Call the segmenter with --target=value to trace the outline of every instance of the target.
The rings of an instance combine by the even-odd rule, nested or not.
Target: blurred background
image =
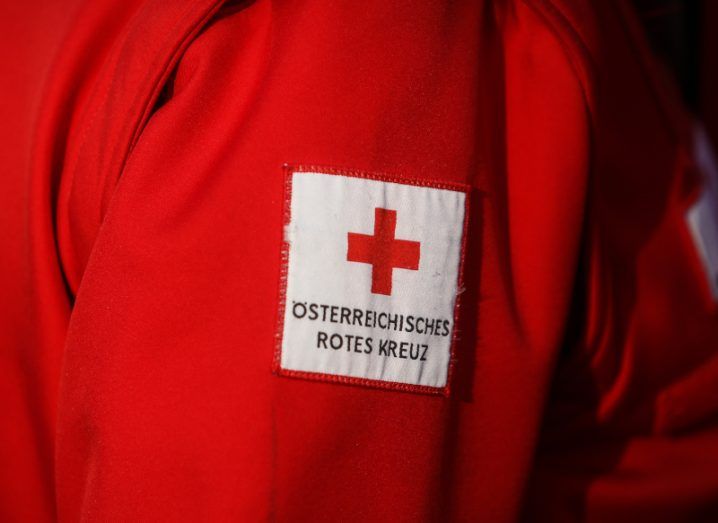
[[[655,53],[663,63],[668,72],[674,77],[686,104],[703,122],[714,143],[718,143],[718,60],[718,0],[633,0]]]

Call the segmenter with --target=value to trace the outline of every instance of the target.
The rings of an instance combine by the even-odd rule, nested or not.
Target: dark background
[[[718,0],[633,0],[655,53],[674,77],[680,89],[686,104],[706,126],[714,144],[718,143]]]

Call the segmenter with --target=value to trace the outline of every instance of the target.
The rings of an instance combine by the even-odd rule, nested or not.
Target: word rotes
[[[398,314],[331,305],[293,301],[291,310],[294,317],[300,319],[380,329],[390,331],[445,337],[450,335],[451,322],[447,319]]]
[[[376,349],[378,355],[403,359],[426,361],[426,354],[428,349],[428,345],[408,342],[405,341],[399,342],[387,339],[380,339],[376,340],[370,337],[366,337],[346,334],[335,334],[317,331],[317,348],[325,349],[342,350],[349,352],[368,354],[372,354]]]

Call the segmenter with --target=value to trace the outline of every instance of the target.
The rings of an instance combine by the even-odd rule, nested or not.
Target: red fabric
[[[405,240],[395,238],[397,211],[381,208],[375,208],[374,235],[348,232],[348,240],[347,261],[371,264],[372,268],[372,293],[391,295],[392,291],[392,275],[394,268],[400,268],[412,270],[418,270],[420,257],[420,242]]]
[[[709,520],[718,513],[718,404],[715,399],[718,315],[682,217],[700,189],[690,158],[690,125],[655,70],[632,16],[622,1],[410,2],[269,2],[72,0],[5,2],[0,10],[1,165],[0,380],[0,520],[31,520],[473,520],[662,521]],[[283,377],[272,374],[282,241],[283,169],[285,163],[315,164],[473,186],[451,394],[448,398]]]

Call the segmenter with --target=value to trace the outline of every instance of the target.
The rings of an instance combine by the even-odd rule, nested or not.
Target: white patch
[[[708,284],[714,300],[718,301],[718,167],[710,144],[704,131],[700,129],[696,132],[695,143],[695,152],[696,162],[703,177],[704,184],[700,196],[696,202],[686,213],[686,220],[705,272]]]
[[[357,173],[296,171],[288,171],[288,222],[285,226],[285,288],[283,293],[277,364],[280,374],[428,392],[447,392],[463,248],[467,195],[465,187],[438,182],[404,181]]]

